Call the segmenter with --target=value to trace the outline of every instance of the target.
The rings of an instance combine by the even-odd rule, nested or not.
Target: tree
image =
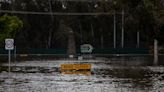
[[[68,37],[68,33],[67,29],[73,29],[76,40],[76,47],[80,46],[80,44],[85,43],[93,43],[96,48],[100,48],[100,41],[104,42],[104,47],[107,48],[112,47],[113,35],[113,14],[115,10],[116,14],[116,22],[117,44],[119,45],[121,34],[121,27],[122,23],[121,21],[122,17],[121,13],[123,9],[125,13],[124,19],[125,37],[125,44],[131,47],[128,42],[132,42],[133,46],[136,44],[136,31],[140,31],[140,36],[142,43],[151,42],[153,38],[155,32],[159,33],[157,30],[163,31],[164,27],[162,27],[164,23],[164,0],[110,0],[94,1],[90,2],[86,1],[87,2],[75,1],[62,1],[64,2],[53,0],[15,0],[11,2],[5,1],[7,0],[1,0],[0,5],[1,10],[27,11],[33,12],[58,13],[76,12],[81,13],[87,13],[108,12],[112,15],[102,15],[80,16],[63,15],[61,16],[55,15],[49,14],[51,15],[47,15],[41,14],[42,15],[34,14],[15,14],[21,18],[24,24],[22,31],[16,34],[16,40],[18,48],[66,48],[65,44],[67,43]],[[164,39],[161,33],[161,38],[159,39]],[[1,16],[5,13],[1,12]],[[63,6],[64,3],[65,9]],[[60,22],[63,21],[63,23]]]
[[[3,43],[5,38],[14,38],[17,32],[21,31],[20,30],[23,26],[23,22],[16,16],[15,16],[4,15],[0,17],[0,43],[2,43]],[[0,44],[1,47],[2,44]]]
[[[145,8],[149,11],[152,16],[154,20],[154,33],[155,33],[154,37],[157,38],[158,38],[159,34],[159,32],[161,28],[164,24],[164,0],[144,0],[143,2],[145,6]]]

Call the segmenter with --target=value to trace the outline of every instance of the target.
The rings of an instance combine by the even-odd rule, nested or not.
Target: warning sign
[[[81,48],[81,53],[91,53],[93,49],[92,45],[88,44],[85,44],[81,45],[81,46],[80,50]]]

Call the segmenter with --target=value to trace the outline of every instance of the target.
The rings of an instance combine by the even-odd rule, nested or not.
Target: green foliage
[[[0,34],[0,42],[3,42],[5,38],[14,38],[16,33],[19,31],[21,31],[19,30],[23,27],[23,23],[18,17],[14,16],[4,15],[0,17],[0,31],[1,29]]]

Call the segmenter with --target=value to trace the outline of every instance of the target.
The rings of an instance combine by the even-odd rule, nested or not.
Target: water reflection
[[[111,69],[95,69],[94,72],[95,70],[94,74],[99,75],[103,75],[98,77],[111,78],[109,77],[113,78],[117,78],[118,79],[113,81],[117,83],[119,84],[123,84],[125,85],[131,83],[131,87],[137,87],[142,89],[147,88],[151,88],[153,85],[153,79],[152,81],[153,75],[154,73],[151,71],[147,69],[144,69],[136,67],[134,68],[133,66],[132,68],[130,67],[126,68],[119,68],[113,69],[115,68]]]

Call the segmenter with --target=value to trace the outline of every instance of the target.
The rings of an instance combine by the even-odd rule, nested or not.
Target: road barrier
[[[61,64],[61,73],[64,74],[81,74],[90,75],[91,73],[91,64]]]

